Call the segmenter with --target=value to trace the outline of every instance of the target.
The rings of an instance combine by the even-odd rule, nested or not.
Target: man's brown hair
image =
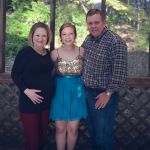
[[[87,13],[86,17],[86,21],[87,21],[87,17],[90,16],[92,16],[96,14],[100,14],[102,21],[106,20],[105,19],[105,17],[102,11],[98,9],[90,9]]]

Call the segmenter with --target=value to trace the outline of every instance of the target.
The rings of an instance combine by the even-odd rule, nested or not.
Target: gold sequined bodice
[[[54,64],[55,65],[56,73],[57,74],[61,76],[71,76],[78,75],[82,75],[83,69],[83,57],[79,54],[75,59],[71,61],[67,61],[62,58],[58,56]]]

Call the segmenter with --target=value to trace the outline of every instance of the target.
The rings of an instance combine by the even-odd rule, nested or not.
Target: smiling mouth
[[[42,42],[36,41],[39,43],[44,43]]]

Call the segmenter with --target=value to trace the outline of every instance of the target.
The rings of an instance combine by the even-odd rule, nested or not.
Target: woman
[[[50,54],[48,50],[43,47],[50,43],[52,38],[51,32],[48,26],[42,22],[38,22],[33,25],[29,33],[28,39],[31,45],[24,48],[17,54],[12,70],[11,75],[14,82],[20,90],[19,105],[20,117],[23,124],[25,133],[26,141],[26,146],[25,150],[42,150],[44,146],[44,142],[46,137],[47,130],[49,119],[51,101],[55,91],[55,86],[53,80],[51,76],[51,72],[54,66],[52,61],[50,57]]]
[[[84,92],[85,94],[85,90],[82,81],[82,77],[81,77],[83,69],[83,57],[84,49],[75,45],[75,40],[77,35],[75,26],[69,23],[68,23],[61,25],[60,32],[60,37],[63,44],[63,46],[57,49],[52,51],[51,56],[52,59],[54,63],[56,72],[56,76],[54,80],[56,88],[56,92],[53,98],[51,108],[50,117],[54,122],[55,120],[56,128],[56,140],[57,150],[65,150],[66,142],[67,144],[67,150],[73,150],[75,146],[77,140],[78,134],[78,130],[79,122],[81,118],[86,118],[87,114],[87,107]]]

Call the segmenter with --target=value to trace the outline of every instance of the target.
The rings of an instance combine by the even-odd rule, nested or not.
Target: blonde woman
[[[28,38],[31,45],[26,47],[19,51],[17,55],[13,66],[11,75],[14,82],[20,90],[19,105],[20,117],[23,124],[25,133],[26,141],[26,146],[25,150],[42,150],[44,146],[44,142],[46,137],[47,130],[49,119],[51,101],[55,91],[55,88],[53,80],[50,74],[54,67],[53,63],[50,57],[50,54],[48,50],[44,48],[45,45],[50,43],[52,38],[51,32],[48,26],[42,22],[38,22],[32,26],[31,30],[30,30]]]

